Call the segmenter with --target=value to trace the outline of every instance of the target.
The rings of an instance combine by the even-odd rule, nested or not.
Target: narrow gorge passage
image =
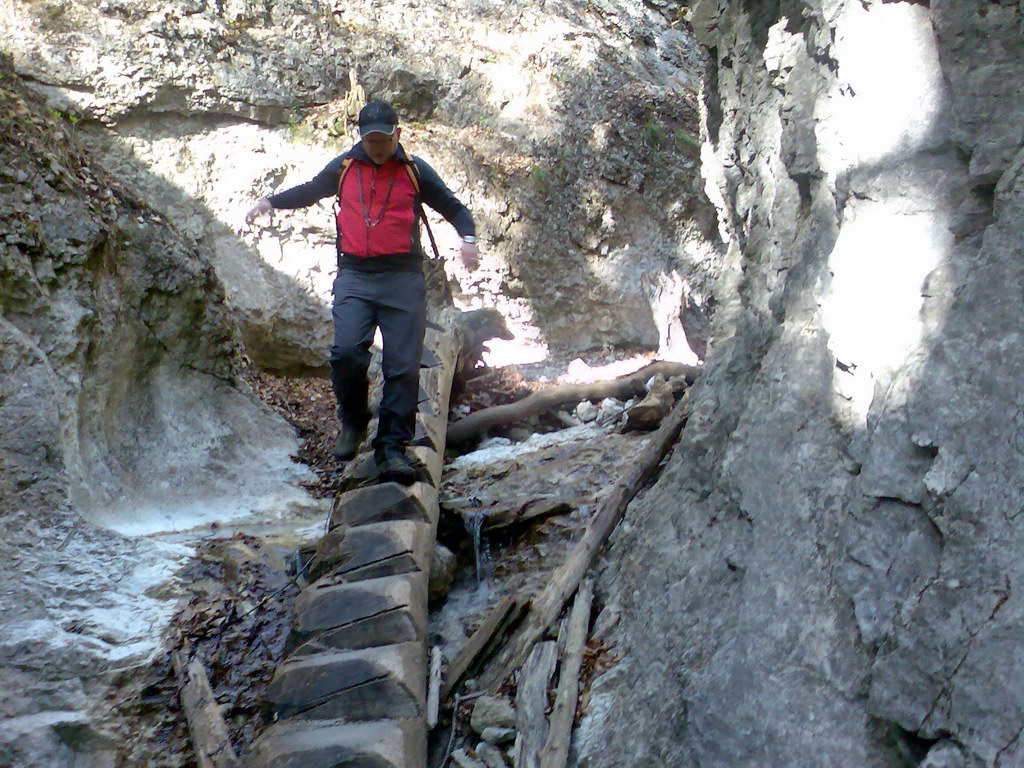
[[[346,0],[161,0],[0,0],[0,755],[0,765],[21,768],[195,768],[170,649],[188,647],[202,664],[240,761],[309,750],[350,758],[500,768],[553,726],[545,696],[578,666],[578,713],[566,758],[571,768],[814,766],[869,768],[1006,768],[1024,764],[1024,549],[1019,522],[1024,503],[1024,343],[1024,18],[1019,0]],[[495,309],[515,337],[492,344],[507,355],[454,405],[459,418],[554,388],[567,365],[586,374],[627,350],[702,368],[682,437],[629,507],[595,566],[589,631],[552,626],[528,658],[529,680],[493,691],[473,661],[523,613],[516,595],[537,593],[644,450],[646,434],[619,430],[639,415],[622,400],[563,404],[447,460],[416,501],[399,489],[350,488],[374,475],[369,458],[343,471],[328,459],[336,414],[323,374],[334,266],[332,218],[325,205],[253,230],[243,220],[253,201],[308,178],[352,143],[359,104],[373,98],[400,106],[410,150],[429,160],[476,216],[485,263],[473,274],[451,259],[444,276],[459,310]],[[418,722],[431,702],[427,646],[460,674],[431,739]],[[331,741],[341,709],[390,701],[404,722],[353,724],[351,749]],[[680,394],[668,379],[644,383],[657,408]],[[416,439],[440,452],[444,425],[422,423]],[[428,567],[427,611],[414,614]],[[442,257],[461,246],[441,233]]]

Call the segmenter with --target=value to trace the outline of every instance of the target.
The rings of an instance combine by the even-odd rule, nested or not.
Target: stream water
[[[484,509],[464,512],[465,523],[471,537],[473,550],[476,580],[478,585],[482,585],[487,581],[489,565],[489,552],[482,535],[482,528],[488,514]]]

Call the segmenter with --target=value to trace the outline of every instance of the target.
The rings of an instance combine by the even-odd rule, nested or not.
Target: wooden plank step
[[[365,487],[374,484],[378,484],[379,474],[372,452],[364,452],[348,463],[343,471],[341,485],[343,491]],[[433,473],[428,473],[426,469],[417,468],[418,482],[425,482],[429,484],[436,484]],[[427,450],[422,448],[415,447],[409,452],[411,457],[416,455],[416,450]]]
[[[330,528],[345,526],[350,527],[395,520],[414,520],[427,523],[430,519],[422,498],[422,492],[415,492],[393,481],[355,489],[337,496],[331,509]]]
[[[420,365],[421,369],[431,369],[441,365],[441,362],[434,350],[425,344],[422,352]]]
[[[335,583],[350,582],[415,571],[429,572],[434,527],[428,523],[403,520],[364,525],[360,527],[335,529],[322,538],[310,566],[310,577],[315,580],[328,576]]]
[[[431,419],[425,422],[418,413],[416,421],[416,428],[412,445],[425,447],[435,451],[439,451],[443,448],[441,441],[440,429],[435,426],[436,419]]]
[[[257,739],[245,763],[245,768],[422,768],[426,762],[425,730],[421,721],[388,721],[349,723],[341,721],[290,721],[276,723]]]
[[[297,645],[291,655],[297,656],[333,650],[363,648],[424,640],[427,619],[427,573],[415,572],[337,585],[326,581],[317,582],[304,589],[297,598],[291,642]]]
[[[300,719],[335,719],[350,722],[389,718],[410,719],[424,716],[426,667],[425,646],[420,641],[398,645],[290,658],[280,665],[264,697],[264,712],[271,720]]]

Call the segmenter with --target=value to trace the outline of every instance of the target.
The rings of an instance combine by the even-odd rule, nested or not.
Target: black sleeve
[[[336,195],[343,156],[339,156],[332,161],[310,181],[268,197],[269,201],[274,209],[293,209],[309,206],[328,196]]]
[[[461,237],[475,235],[475,226],[471,213],[466,207],[451,191],[444,183],[433,168],[419,157],[413,157],[419,171],[421,194],[423,202],[442,215],[456,230]]]

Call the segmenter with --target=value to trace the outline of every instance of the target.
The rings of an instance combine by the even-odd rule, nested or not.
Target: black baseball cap
[[[360,111],[358,117],[358,125],[361,138],[371,133],[380,133],[393,136],[398,124],[398,117],[395,111],[389,104],[379,101],[374,101],[366,104]]]

